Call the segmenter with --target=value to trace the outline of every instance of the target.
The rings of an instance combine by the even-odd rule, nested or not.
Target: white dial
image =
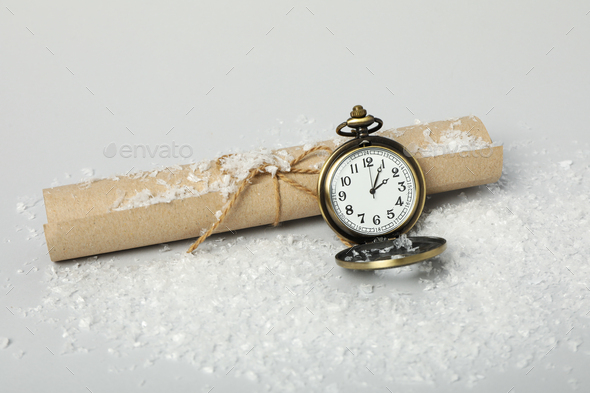
[[[354,233],[370,236],[379,236],[395,230],[404,224],[411,216],[415,209],[417,201],[416,182],[415,176],[411,168],[405,159],[390,149],[375,146],[357,149],[346,155],[337,165],[330,179],[330,198],[333,211],[342,223]]]

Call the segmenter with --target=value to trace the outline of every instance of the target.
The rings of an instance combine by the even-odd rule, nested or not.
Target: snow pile
[[[530,369],[554,354],[554,347],[577,352],[584,347],[582,335],[589,318],[590,234],[590,150],[579,150],[567,165],[542,159],[525,164],[507,163],[500,183],[459,194],[451,204],[436,203],[436,197],[427,203],[427,209],[410,236],[440,236],[448,239],[447,251],[430,261],[402,268],[369,273],[345,271],[334,264],[334,255],[344,247],[331,235],[321,240],[303,235],[275,236],[272,232],[227,240],[211,238],[192,255],[172,252],[158,253],[156,261],[124,261],[109,257],[90,258],[77,263],[49,265],[44,281],[49,289],[41,305],[26,312],[63,330],[64,346],[61,353],[92,351],[81,343],[81,336],[90,332],[107,340],[113,355],[142,348],[151,354],[142,366],[148,367],[160,359],[178,359],[194,365],[197,370],[222,376],[228,373],[257,383],[261,390],[307,390],[323,384],[337,370],[346,377],[337,384],[352,387],[369,371],[382,381],[474,385],[491,371],[512,368]],[[421,292],[405,293],[398,284],[404,280],[420,281]],[[246,159],[254,168],[261,163],[252,157]],[[68,310],[68,317],[56,317],[57,311]],[[265,163],[280,167],[280,160]],[[239,165],[227,160],[223,165]]]
[[[211,181],[211,161],[192,164],[185,168],[177,165],[167,167],[171,174],[182,173],[191,185],[182,184],[180,180],[172,184],[161,178],[157,178],[157,183],[167,188],[165,190],[155,195],[148,188],[144,188],[128,198],[121,204],[122,200],[117,199],[114,204],[113,210],[124,210],[147,206],[159,203],[169,203],[174,200],[198,196],[213,192],[219,192],[226,201],[237,190],[240,184],[250,173],[254,169],[263,167],[261,171],[269,173],[274,176],[277,170],[290,172],[290,162],[293,158],[283,149],[276,152],[262,148],[262,149],[241,153],[236,153],[219,157],[221,176],[214,176],[215,180]],[[159,171],[140,172],[127,175],[134,179],[144,179],[148,177],[155,177]]]
[[[434,141],[431,136],[431,130],[427,128],[423,131],[424,139],[427,143],[425,146],[420,147],[416,145],[408,147],[412,153],[419,153],[421,157],[430,157],[448,154],[456,154],[470,152],[480,150],[486,150],[491,156],[491,148],[495,146],[499,146],[499,144],[487,142],[480,137],[476,137],[467,131],[457,130],[453,127],[461,125],[461,119],[450,124],[450,128],[440,133],[438,142]],[[485,157],[486,153],[481,153]]]

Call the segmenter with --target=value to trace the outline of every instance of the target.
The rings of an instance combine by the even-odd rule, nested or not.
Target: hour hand
[[[389,179],[384,179],[379,185],[373,188],[373,191],[377,190],[378,188],[387,183]]]

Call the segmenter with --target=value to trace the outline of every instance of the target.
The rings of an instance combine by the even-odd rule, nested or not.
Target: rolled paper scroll
[[[48,223],[44,225],[47,246],[52,262],[186,239],[199,237],[218,220],[229,199],[253,168],[260,168],[261,173],[250,180],[215,231],[219,233],[274,223],[276,218],[277,195],[280,196],[279,222],[320,215],[317,199],[292,184],[298,184],[308,189],[316,190],[318,177],[317,172],[327,157],[327,153],[318,150],[295,165],[297,172],[290,168],[290,161],[313,147],[322,146],[332,150],[348,139],[339,138],[307,146],[300,146],[271,151],[264,150],[228,155],[215,160],[136,173],[77,184],[56,187],[43,190]],[[495,182],[502,174],[503,146],[494,146],[483,123],[476,117],[470,116],[457,119],[429,123],[382,131],[375,134],[394,139],[406,147],[418,160],[425,175],[427,195]],[[279,191],[275,190],[277,170],[290,181],[279,180]]]

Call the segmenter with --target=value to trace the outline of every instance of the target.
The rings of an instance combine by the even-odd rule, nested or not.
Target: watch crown
[[[350,113],[351,117],[347,121],[340,124],[336,129],[336,133],[342,136],[359,138],[364,137],[378,130],[382,127],[383,122],[379,119],[371,115],[367,115],[367,112],[362,105],[355,105]],[[353,128],[353,132],[341,131],[345,127]],[[372,128],[368,129],[374,122],[379,123]]]
[[[350,114],[352,118],[362,118],[366,116],[367,112],[361,105],[357,105],[355,106],[354,106],[352,111]]]

